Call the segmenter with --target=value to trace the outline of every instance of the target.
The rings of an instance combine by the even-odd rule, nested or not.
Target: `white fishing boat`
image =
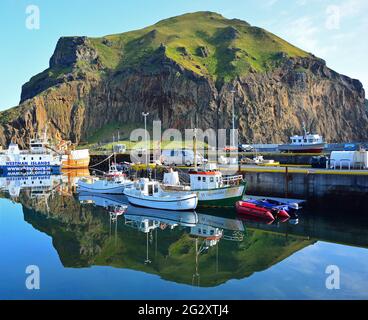
[[[241,175],[229,176],[223,176],[221,172],[215,169],[195,169],[189,171],[190,181],[190,185],[187,186],[179,183],[178,172],[171,171],[164,174],[163,185],[164,190],[170,192],[170,191],[183,192],[195,192],[198,196],[198,206],[207,207],[231,207],[235,205],[236,201],[240,200],[244,196],[246,188],[246,183]]]
[[[102,179],[95,177],[82,178],[78,182],[78,192],[83,191],[92,193],[107,194],[123,194],[124,188],[128,188],[133,186],[133,181],[130,180],[124,176],[111,179]]]
[[[127,197],[130,203],[138,206],[152,208],[157,209],[181,211],[193,210],[197,207],[198,199],[197,195],[195,193],[185,192],[167,192],[163,191],[158,181],[151,181],[146,178],[142,178],[134,184],[133,188],[125,188],[124,193]]]
[[[107,178],[119,178],[126,177],[126,174],[119,170],[118,169],[116,164],[114,163],[112,163],[109,167],[109,171],[103,175]]]
[[[301,136],[295,135],[290,137],[291,143],[287,144],[279,145],[278,149],[282,152],[305,153],[321,153],[324,149],[326,145],[323,139],[323,137],[318,134],[311,134],[307,132],[304,123],[303,128],[304,134]]]

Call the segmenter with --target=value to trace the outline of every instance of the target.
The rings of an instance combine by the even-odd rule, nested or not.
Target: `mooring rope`
[[[114,154],[111,154],[110,156],[98,163],[91,166],[89,166],[89,168],[93,168],[101,164],[111,158]]]

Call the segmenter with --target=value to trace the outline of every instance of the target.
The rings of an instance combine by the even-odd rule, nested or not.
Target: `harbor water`
[[[2,178],[0,196],[0,241],[4,244],[0,248],[0,299],[368,299],[368,214],[348,214],[343,210],[338,211],[314,209],[306,204],[298,219],[284,222],[276,221],[270,224],[238,217],[233,209],[202,209],[195,212],[172,212],[135,207],[128,204],[125,196],[109,195],[77,194],[73,192],[73,178],[69,176],[48,176],[41,179],[35,178]],[[29,289],[29,266],[39,271],[39,288]],[[331,288],[329,284],[330,270],[334,270],[338,280],[338,287]]]

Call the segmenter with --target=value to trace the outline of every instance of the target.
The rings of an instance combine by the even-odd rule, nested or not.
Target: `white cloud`
[[[318,29],[313,22],[313,18],[306,16],[297,19],[293,21],[288,25],[286,33],[290,38],[294,40],[295,44],[305,49],[310,51],[314,51],[317,46],[317,42],[316,38],[318,31]]]

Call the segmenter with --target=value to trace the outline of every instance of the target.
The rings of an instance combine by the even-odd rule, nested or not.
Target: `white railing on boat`
[[[243,180],[243,176],[241,175],[238,175],[234,176],[225,176],[222,178],[222,182],[225,184],[233,184],[239,182]]]

